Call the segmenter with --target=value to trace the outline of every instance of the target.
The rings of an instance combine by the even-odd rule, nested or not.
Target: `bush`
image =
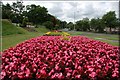
[[[26,27],[28,20],[28,18],[24,18],[22,22],[22,24],[20,24],[20,27]]]

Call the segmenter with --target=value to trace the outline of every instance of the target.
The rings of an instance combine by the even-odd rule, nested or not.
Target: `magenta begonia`
[[[2,67],[1,75],[1,79],[4,80],[8,79],[17,80],[31,80],[31,79],[35,80],[46,79],[46,80],[53,79],[61,80],[64,79],[71,79],[90,80],[115,80],[119,80],[119,55],[118,57],[119,51],[119,47],[110,45],[106,43],[99,41],[90,39],[86,37],[82,36],[67,36],[71,39],[69,40],[65,40],[61,39],[61,36],[41,36],[39,37],[30,39],[23,42],[2,52],[2,62],[1,69]]]

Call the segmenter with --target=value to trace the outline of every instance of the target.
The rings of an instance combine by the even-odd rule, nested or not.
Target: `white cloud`
[[[115,11],[117,15],[118,18],[118,12],[119,10],[118,5],[118,1],[24,1],[24,5],[27,5],[34,4],[46,7],[48,9],[49,13],[55,16],[59,19],[64,20],[68,22],[74,22],[74,11],[75,13],[75,21],[79,20],[86,17],[90,18],[99,17],[101,18],[106,12],[111,11]],[[11,4],[12,4],[13,1],[3,1],[4,4],[8,3],[7,2]]]

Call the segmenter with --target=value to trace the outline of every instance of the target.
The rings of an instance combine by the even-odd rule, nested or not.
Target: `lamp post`
[[[119,1],[119,16],[118,14],[119,17],[119,21],[120,19],[120,0]]]
[[[75,14],[76,16],[75,12],[75,8],[77,12],[77,3],[74,10],[74,32],[75,30],[75,17],[76,19]]]
[[[74,32],[75,30],[75,9],[74,11]]]

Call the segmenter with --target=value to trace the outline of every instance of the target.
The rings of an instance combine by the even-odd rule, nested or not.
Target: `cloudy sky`
[[[49,13],[55,16],[59,19],[63,21],[66,20],[64,21],[70,22],[74,22],[74,19],[76,20],[75,21],[79,20],[83,18],[87,17],[91,19],[92,18],[97,18],[97,17],[101,18],[101,16],[104,16],[102,15],[109,11],[115,11],[118,18],[118,12],[119,10],[118,5],[119,5],[118,1],[23,1],[23,4],[26,5],[34,4],[46,7],[47,8]],[[7,3],[7,2],[11,4],[13,4],[11,3],[16,1],[2,1],[4,5],[5,4]],[[75,14],[75,18],[74,18],[74,14]]]

